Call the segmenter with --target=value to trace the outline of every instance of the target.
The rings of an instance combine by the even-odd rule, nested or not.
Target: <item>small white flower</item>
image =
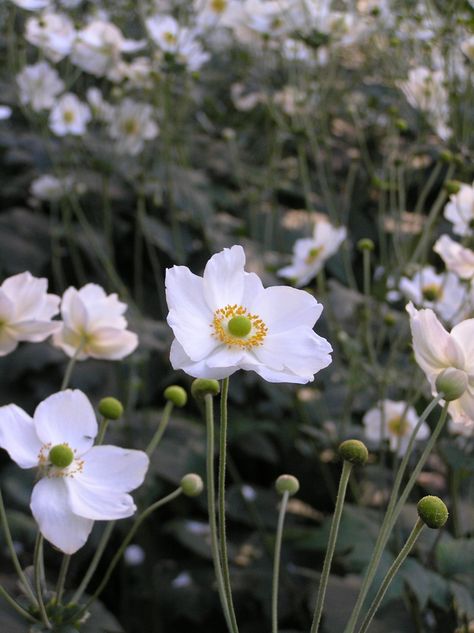
[[[23,9],[32,11],[39,10],[45,8],[49,6],[52,0],[11,0],[15,5]]]
[[[5,120],[10,118],[12,113],[12,109],[8,106],[2,105],[0,105],[0,120]]]
[[[31,106],[34,111],[39,111],[45,109],[49,110],[56,102],[56,98],[64,89],[64,84],[56,70],[51,67],[47,62],[39,62],[31,66],[27,66],[18,74],[16,79],[20,94],[20,100],[22,104]]]
[[[452,239],[447,235],[442,235],[434,245],[433,250],[441,256],[448,270],[454,273],[462,279],[471,280],[474,276],[474,251],[464,247],[460,244]]]
[[[63,320],[62,329],[56,333],[53,339],[54,345],[60,347],[71,358],[75,353],[80,361],[90,357],[99,359],[114,360],[121,359],[130,354],[135,350],[138,344],[138,338],[136,334],[126,330],[127,322],[123,315],[127,308],[126,304],[119,301],[116,294],[107,295],[102,287],[91,283],[78,290],[72,287],[68,288],[64,293],[61,304],[61,313]],[[79,347],[81,351],[77,354]]]
[[[65,553],[73,554],[84,545],[96,520],[115,520],[133,515],[137,508],[128,492],[142,485],[149,463],[148,457],[143,451],[122,449],[114,446],[93,446],[98,429],[95,413],[87,397],[79,390],[65,390],[49,397],[38,406],[32,418],[18,406],[11,404],[0,408],[0,445],[21,468],[26,469],[37,467],[41,478],[34,486],[30,506],[43,537]]]
[[[453,224],[453,232],[458,235],[463,236],[469,236],[473,234],[474,212],[474,183],[470,185],[462,183],[457,193],[451,194],[448,202],[444,210],[444,217]]]
[[[310,280],[314,278],[324,265],[325,261],[335,253],[336,253],[347,234],[346,227],[335,228],[325,217],[321,215],[315,223],[312,238],[299,239],[295,243],[293,251],[293,259],[292,264],[283,268],[278,271],[278,275],[288,279],[294,280],[297,287],[305,286]]]
[[[76,32],[72,22],[66,15],[55,13],[45,13],[38,17],[30,17],[26,24],[25,39],[32,44],[36,46],[53,62],[57,63],[70,53],[73,42],[76,36]]]
[[[125,549],[124,556],[124,560],[127,565],[132,566],[139,566],[144,562],[145,558],[145,553],[142,547],[136,544],[131,544]]]
[[[418,416],[414,408],[401,401],[394,401],[387,399],[378,403],[378,405],[366,412],[363,418],[364,430],[367,439],[372,441],[378,445],[384,440],[388,439],[391,452],[396,452],[399,456],[404,454],[406,450],[413,431],[418,421]],[[416,440],[423,440],[430,436],[430,430],[428,425],[424,422],[420,427],[416,436]]]
[[[219,26],[232,28],[241,21],[243,11],[241,2],[238,0],[195,0],[194,4],[197,13],[197,17],[196,21],[198,26],[204,29]]]
[[[93,116],[100,120],[108,122],[112,120],[115,111],[112,105],[105,100],[100,89],[95,87],[91,87],[87,89],[86,98],[90,107]]]
[[[47,294],[48,283],[46,279],[33,277],[28,271],[7,278],[0,287],[0,356],[4,356],[14,350],[20,341],[40,342],[44,340],[60,328],[60,323],[51,321],[52,317],[57,315],[60,298],[52,294]]]
[[[118,152],[132,155],[136,155],[141,152],[144,147],[145,141],[155,138],[158,134],[158,127],[156,123],[153,119],[153,110],[150,105],[137,102],[130,99],[126,98],[121,103],[115,110],[110,122],[109,133],[112,138],[116,140],[116,147]]]
[[[192,578],[188,571],[183,571],[177,576],[173,579],[171,583],[172,587],[177,588],[184,588],[190,586],[192,583]]]
[[[182,29],[177,21],[171,15],[162,15],[158,14],[151,17],[146,20],[146,26],[149,34],[153,41],[164,51],[175,53],[177,50],[179,42],[180,33]]]
[[[50,113],[49,122],[50,129],[58,136],[64,136],[68,134],[76,136],[82,136],[86,131],[87,124],[91,119],[91,112],[88,105],[80,101],[76,95],[72,93],[65,93],[58,101]]]
[[[285,286],[264,288],[257,274],[244,272],[245,256],[242,246],[234,246],[211,257],[206,266],[202,278],[195,275],[185,266],[176,266],[166,271],[166,293],[169,310],[167,320],[175,335],[170,356],[173,368],[182,369],[193,377],[218,379],[226,377],[241,369],[254,371],[266,380],[272,382],[306,383],[314,380],[314,374],[330,364],[332,347],[312,330],[322,311],[322,306],[308,293]]]
[[[73,185],[73,181],[72,177],[58,178],[49,174],[41,175],[33,181],[31,185],[31,191],[32,195],[40,200],[47,200],[51,201],[58,200],[68,192],[72,190]]]
[[[454,419],[449,419],[448,423],[448,427],[450,432],[455,435],[460,435],[464,437],[472,437],[474,434],[474,419],[463,418],[465,419],[452,420]]]

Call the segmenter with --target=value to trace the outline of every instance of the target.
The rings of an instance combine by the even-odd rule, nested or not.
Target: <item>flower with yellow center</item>
[[[378,403],[377,406],[367,411],[363,418],[364,432],[367,440],[374,443],[374,446],[379,447],[383,440],[388,440],[390,449],[400,455],[404,454],[412,433],[418,421],[418,416],[415,410],[405,402],[386,399]],[[423,423],[417,433],[416,440],[425,440],[429,435],[430,431],[427,424]]]
[[[166,272],[167,301],[169,309],[168,320],[175,337],[171,349],[171,363],[175,369],[182,369],[193,377],[219,379],[229,376],[239,369],[252,370],[270,382],[286,382],[303,384],[313,380],[315,373],[330,364],[332,347],[312,329],[322,310],[322,306],[308,293],[285,286],[265,288],[256,274],[244,272],[245,256],[242,246],[234,246],[211,257],[205,268],[203,277],[199,277],[183,266],[175,266]]]

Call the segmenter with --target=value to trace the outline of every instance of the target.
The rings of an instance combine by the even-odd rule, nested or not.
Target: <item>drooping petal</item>
[[[110,327],[103,327],[95,329],[90,339],[84,349],[84,352],[94,358],[110,360],[119,360],[124,358],[133,352],[138,347],[138,336],[134,333],[127,330],[123,330]]]
[[[85,544],[93,526],[93,520],[74,514],[70,507],[68,492],[65,479],[60,477],[50,478],[45,477],[34,486],[30,506],[34,517],[44,538],[66,554],[73,554]]]
[[[22,321],[15,323],[9,325],[9,331],[14,334],[17,340],[33,342],[40,342],[45,340],[52,334],[60,330],[62,326],[61,322],[41,321],[32,320],[30,321]]]
[[[46,294],[44,298],[43,303],[36,313],[36,319],[45,321],[49,320],[59,312],[60,297],[53,294]]]
[[[2,287],[14,304],[14,320],[29,320],[35,317],[38,308],[42,305],[47,289],[48,281],[44,278],[35,278],[28,272],[24,272],[10,277],[3,282]]]
[[[98,485],[88,485],[79,475],[69,478],[65,478],[66,485],[68,490],[68,497],[71,509],[78,516],[94,520],[114,520],[128,517],[134,514],[136,507],[132,498],[129,494]]]
[[[455,340],[463,351],[466,360],[465,367],[466,372],[470,375],[474,375],[474,319],[468,319],[453,327],[451,331],[451,335]]]
[[[238,244],[230,248],[226,248],[222,251],[212,256],[206,265],[203,276],[204,286],[204,293],[206,301],[212,311],[233,304],[241,305],[244,291],[244,277],[245,255],[243,248]]]
[[[323,306],[319,303],[309,293],[293,288],[286,286],[276,286],[265,289],[259,296],[253,307],[253,311],[261,318],[268,328],[269,333],[273,334],[290,331],[297,326],[305,326],[312,328],[322,312]]]
[[[262,364],[260,365],[256,365],[249,367],[244,366],[242,369],[255,371],[259,375],[268,382],[278,383],[305,384],[313,380],[313,376],[305,376],[297,375],[285,368],[278,370],[272,369]]]
[[[149,459],[145,452],[139,450],[127,449],[106,445],[101,446],[95,446],[90,449],[84,459],[84,464],[79,477],[84,485],[104,487],[120,492],[130,492],[142,484],[149,465]]]
[[[76,452],[76,456],[81,456],[92,447],[93,442],[98,430],[97,420],[93,409],[87,397],[81,391],[68,389],[52,395],[39,404],[34,415],[34,421],[37,433],[40,439],[46,444],[56,445],[66,443]]]
[[[196,378],[208,378],[218,380],[229,376],[236,372],[239,368],[234,366],[224,367],[208,367],[206,359],[194,362],[187,354],[177,339],[174,339],[170,351],[170,362],[174,370],[180,369],[184,371],[189,375]]]
[[[12,459],[22,468],[32,468],[38,464],[38,457],[42,444],[36,432],[33,420],[24,410],[13,404],[0,407],[0,446],[6,450]]]

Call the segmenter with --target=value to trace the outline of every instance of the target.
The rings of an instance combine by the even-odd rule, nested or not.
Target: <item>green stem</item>
[[[64,390],[68,387],[71,376],[76,363],[79,356],[84,347],[85,343],[84,339],[83,339],[71,358],[68,363],[64,377],[61,386],[60,391]]]
[[[333,557],[340,524],[347,487],[352,468],[352,464],[344,459],[336,502],[334,515],[330,531],[327,549],[323,566],[313,620],[310,633],[317,633],[322,615],[324,601]]]
[[[171,401],[167,401],[162,416],[161,420],[157,429],[146,449],[147,456],[151,456],[156,449],[167,427],[174,405]]]
[[[63,557],[58,578],[56,590],[56,600],[57,604],[60,604],[64,590],[64,587],[71,558],[71,556],[65,554]]]
[[[41,533],[38,533],[34,551],[34,574],[35,586],[40,614],[44,625],[47,629],[51,630],[52,627],[47,614],[43,599],[42,581],[43,559],[43,537]]]
[[[405,544],[397,557],[392,564],[385,577],[362,623],[358,633],[365,633],[370,625],[375,614],[379,607],[388,588],[399,569],[413,547],[425,524],[419,517]]]
[[[232,630],[233,633],[238,633],[238,627],[233,602],[228,557],[226,530],[225,507],[226,454],[227,454],[227,437],[228,415],[227,405],[229,385],[229,377],[222,380],[221,388],[220,409],[220,436],[219,459],[218,486],[218,492],[219,544],[225,595],[228,607]]]
[[[95,444],[96,446],[100,446],[103,443],[104,439],[110,420],[104,417],[100,423],[99,432],[96,439]]]
[[[4,600],[24,618],[33,623],[37,623],[37,620],[27,611],[19,604],[16,601],[7,591],[5,588],[0,585],[0,596],[4,598]]]
[[[284,491],[282,499],[279,513],[275,543],[273,568],[272,591],[272,633],[278,633],[278,599],[279,577],[281,550],[283,532],[283,528],[289,497],[289,491]]]

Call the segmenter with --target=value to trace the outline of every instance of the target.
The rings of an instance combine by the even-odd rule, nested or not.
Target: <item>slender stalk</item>
[[[156,449],[159,443],[160,442],[168,424],[174,405],[171,401],[167,401],[162,416],[161,420],[156,431],[148,445],[146,449],[147,456],[150,456]]]
[[[52,627],[47,614],[43,599],[42,580],[43,558],[43,537],[41,533],[38,533],[34,551],[34,574],[35,586],[40,614],[44,625],[47,629],[51,630]]]
[[[71,376],[76,363],[79,356],[85,345],[85,340],[83,339],[71,358],[70,359],[66,368],[66,370],[61,386],[60,391],[64,390],[68,387]]]
[[[95,444],[95,445],[99,446],[103,443],[104,439],[110,420],[104,417],[100,423],[99,432],[96,439]]]
[[[278,599],[279,577],[281,550],[283,532],[283,528],[289,497],[289,491],[284,491],[282,499],[279,513],[275,543],[272,585],[272,633],[278,633]]]
[[[211,550],[215,573],[217,583],[217,587],[228,630],[233,633],[228,604],[227,603],[220,558],[217,530],[215,494],[214,469],[214,429],[213,398],[211,394],[206,394],[205,399],[206,430],[207,434],[206,461],[207,497],[211,543]]]
[[[238,633],[238,627],[233,602],[228,557],[226,532],[225,505],[226,453],[227,455],[227,437],[228,415],[227,405],[229,385],[229,377],[222,380],[221,388],[220,407],[220,436],[218,484],[218,513],[219,545],[225,594],[233,633]]]
[[[412,549],[424,526],[425,525],[419,517],[404,546],[388,571],[374,599],[371,604],[358,632],[359,633],[365,633],[370,625],[374,616],[380,605],[386,592],[394,577]]]
[[[71,558],[71,556],[65,554],[63,557],[58,578],[56,590],[56,600],[57,604],[60,604],[64,590],[64,587]]]
[[[8,592],[5,588],[0,585],[0,595],[12,608],[16,610],[18,614],[29,621],[33,623],[37,623],[37,620],[26,610],[19,604],[16,601]]]
[[[352,464],[346,460],[344,460],[339,486],[333,520],[331,526],[326,552],[314,614],[310,633],[317,633],[319,628],[328,581],[341,519],[344,502],[348,483],[352,468]]]

